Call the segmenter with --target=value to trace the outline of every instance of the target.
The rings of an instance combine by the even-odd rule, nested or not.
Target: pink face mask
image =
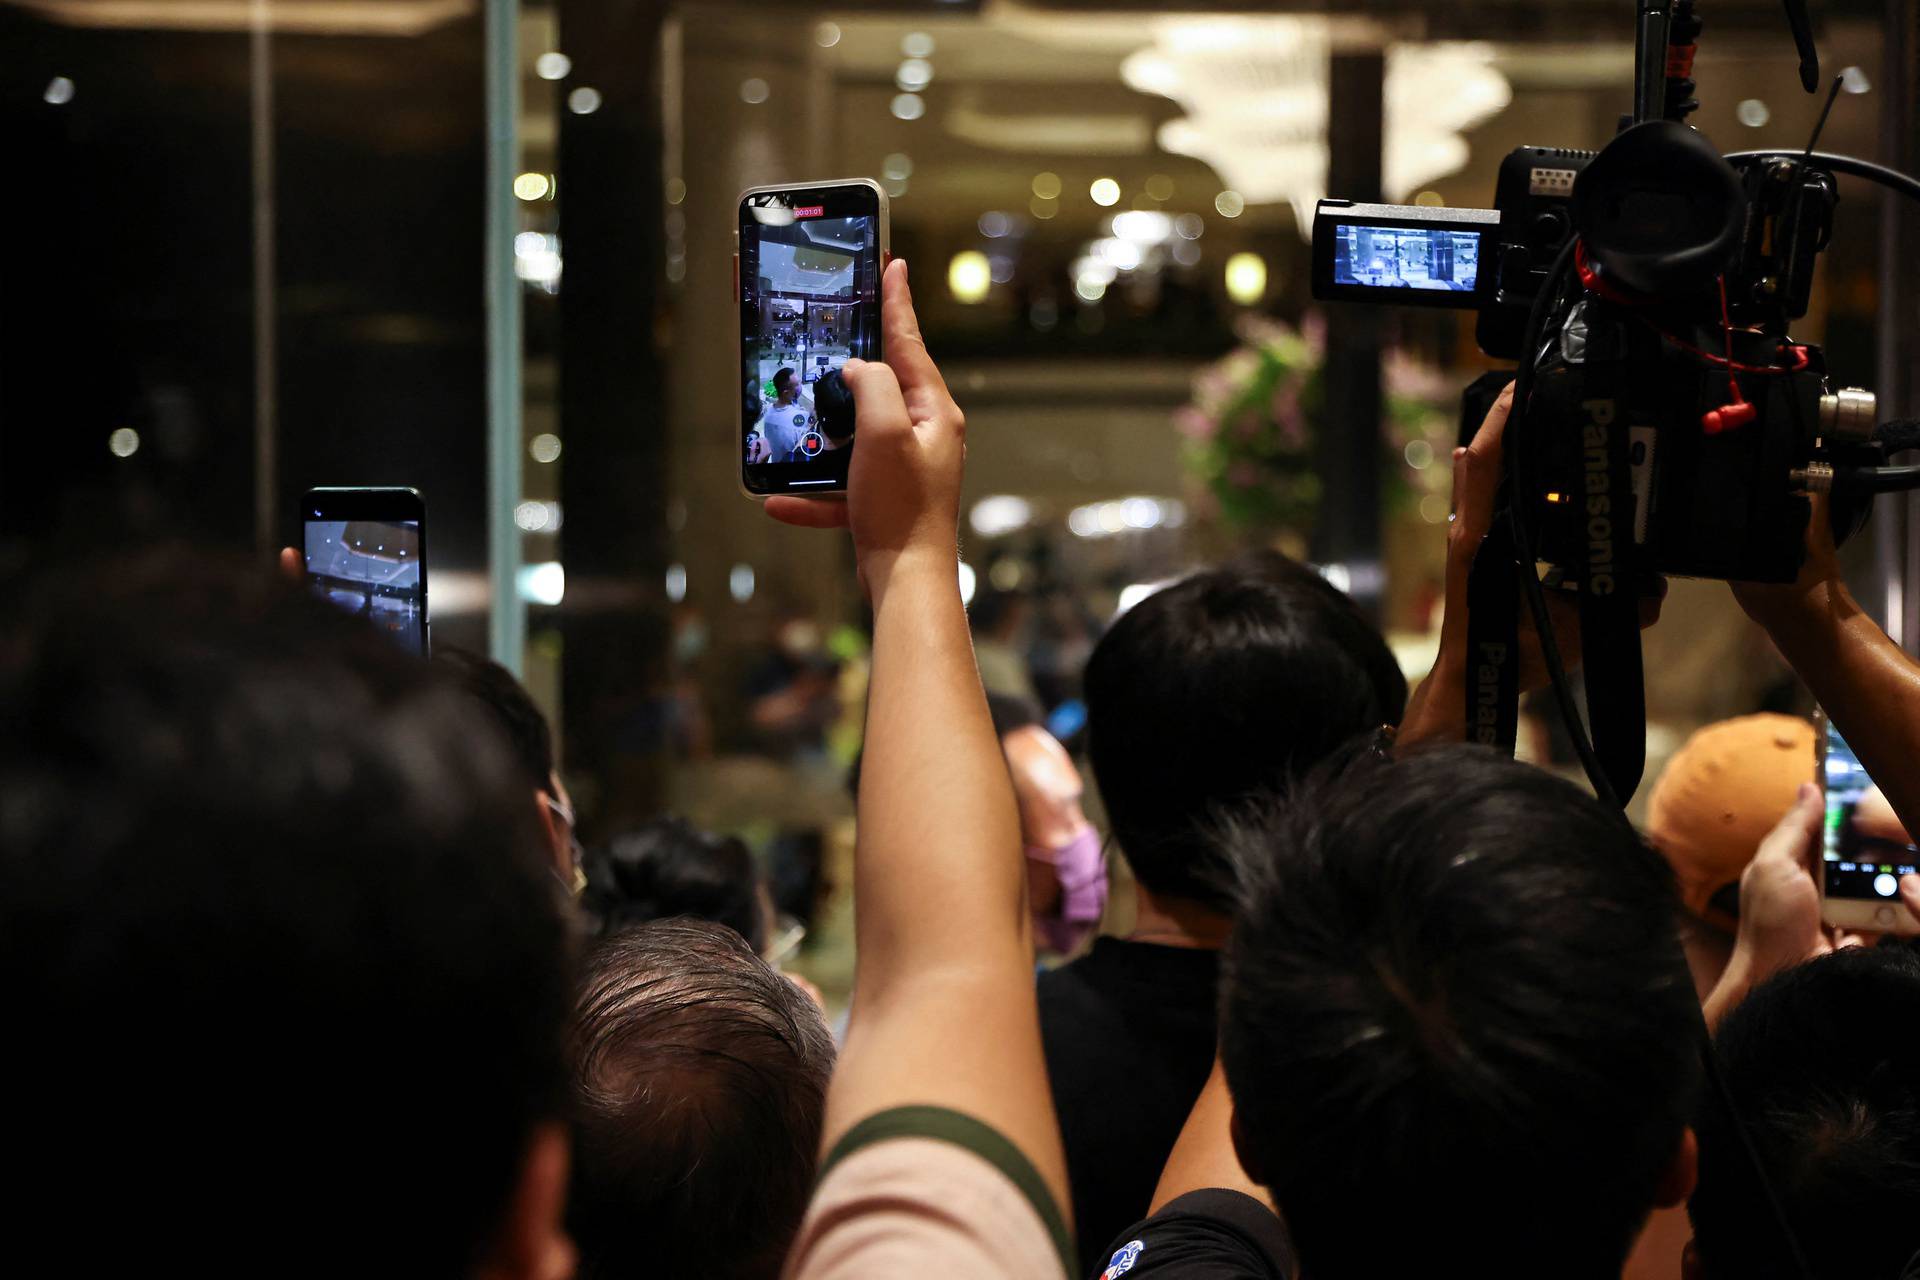
[[[1026,857],[1053,866],[1061,891],[1059,914],[1035,921],[1040,936],[1050,948],[1063,954],[1073,951],[1099,924],[1108,895],[1109,884],[1099,833],[1090,825],[1082,826],[1065,846],[1050,849],[1027,846]]]

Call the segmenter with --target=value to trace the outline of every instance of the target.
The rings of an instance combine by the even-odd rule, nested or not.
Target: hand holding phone
[[[1822,925],[1819,884],[1813,863],[1817,857],[1823,802],[1817,787],[1803,783],[1794,807],[1778,822],[1761,843],[1739,880],[1739,916],[1734,949],[1720,978],[1703,1003],[1703,1013],[1712,1027],[1754,987],[1777,972],[1859,940],[1837,939]]]
[[[846,490],[855,433],[853,397],[844,375],[848,362],[881,358],[880,279],[888,253],[888,207],[884,192],[871,179],[749,189],[740,197],[738,221],[742,410],[741,484],[756,499],[788,493],[835,494]]]
[[[851,526],[863,580],[877,597],[896,563],[905,557],[939,562],[945,572],[957,575],[959,498],[965,455],[965,420],[926,348],[914,312],[905,261],[895,261],[884,274],[884,323],[886,362],[849,361],[844,374],[857,406],[862,446],[853,456],[846,502],[791,496],[768,498],[767,513],[787,523],[815,527]]]
[[[419,491],[409,488],[314,488],[303,497],[303,554],[306,578],[315,593],[346,610],[367,619],[409,651],[426,657],[429,646],[426,553],[426,508]]]
[[[1820,778],[1826,796],[1822,829],[1822,917],[1828,924],[1842,928],[1909,935],[1920,934],[1920,895],[1914,892],[1910,878],[1920,874],[1920,852],[1853,750],[1829,722],[1821,736],[1822,751]]]

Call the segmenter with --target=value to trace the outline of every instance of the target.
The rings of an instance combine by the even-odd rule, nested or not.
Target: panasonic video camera
[[[1644,0],[1638,7],[1633,115],[1599,152],[1524,146],[1502,162],[1492,209],[1447,209],[1322,201],[1314,229],[1314,295],[1320,299],[1475,309],[1480,347],[1517,363],[1515,402],[1504,436],[1506,472],[1497,520],[1476,556],[1469,584],[1467,722],[1476,741],[1511,749],[1517,731],[1519,600],[1525,601],[1562,715],[1597,795],[1624,802],[1644,768],[1644,697],[1637,603],[1664,575],[1790,583],[1803,563],[1813,494],[1829,493],[1836,540],[1863,524],[1874,492],[1920,487],[1920,467],[1883,467],[1890,453],[1920,445],[1920,423],[1879,424],[1873,394],[1831,386],[1822,350],[1791,335],[1790,324],[1805,315],[1818,257],[1831,241],[1840,174],[1872,180],[1914,198],[1920,182],[1874,164],[1815,151],[1820,128],[1803,151],[1721,154],[1683,121],[1697,108],[1691,74],[1701,25],[1691,0]],[[1546,596],[1550,587],[1578,601],[1589,737],[1560,661]],[[1804,89],[1815,91],[1820,74],[1804,0],[1786,0]],[[1469,389],[1462,430],[1477,426],[1504,375]]]
[[[1835,158],[1812,152],[1722,155],[1683,121],[1696,107],[1690,75],[1700,23],[1689,0],[1642,6],[1634,118],[1600,152],[1525,146],[1505,157],[1490,210],[1321,202],[1314,230],[1314,295],[1322,299],[1477,310],[1477,342],[1488,355],[1518,361],[1525,400],[1510,424],[1512,493],[1536,556],[1587,590],[1626,590],[1662,574],[1769,582],[1792,581],[1802,561],[1810,493],[1886,459],[1873,440],[1877,406],[1870,392],[1832,388],[1819,347],[1790,337],[1789,325],[1806,314],[1817,257],[1830,241],[1838,195]],[[1843,537],[1865,518],[1866,476],[1838,495],[1835,532]],[[1818,72],[1803,11],[1794,17],[1809,89]]]

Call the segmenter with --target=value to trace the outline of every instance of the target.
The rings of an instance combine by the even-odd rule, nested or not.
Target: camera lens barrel
[[[1843,388],[1834,393],[1822,395],[1819,404],[1820,431],[1823,436],[1862,442],[1870,440],[1877,424],[1877,399],[1873,392],[1857,388]]]

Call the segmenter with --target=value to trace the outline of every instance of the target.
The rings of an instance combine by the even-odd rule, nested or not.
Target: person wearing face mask
[[[1028,876],[1029,901],[1039,945],[1063,956],[1074,953],[1099,926],[1108,895],[1108,879],[1100,834],[1082,810],[1083,780],[1070,754],[1045,727],[1033,703],[997,694],[988,694],[989,709],[1004,752],[1019,808]]]

